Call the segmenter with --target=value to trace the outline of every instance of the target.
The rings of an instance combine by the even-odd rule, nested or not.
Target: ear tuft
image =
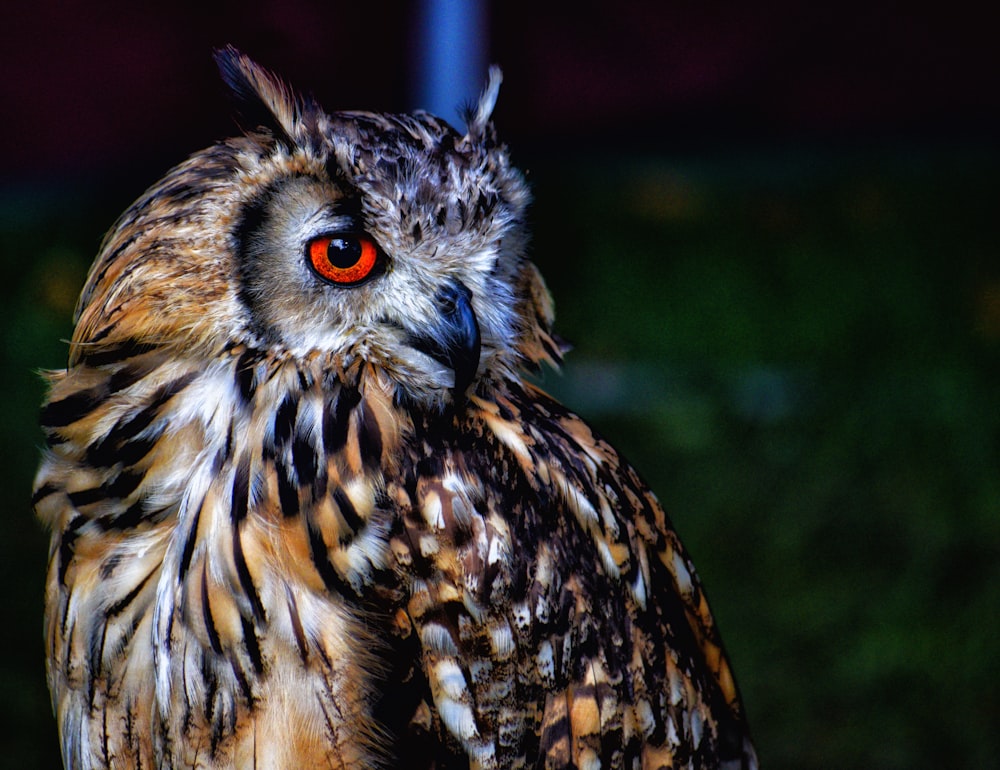
[[[501,68],[495,64],[490,66],[487,83],[474,110],[470,109],[465,116],[468,129],[466,137],[470,142],[479,143],[485,139],[490,125],[491,116],[496,104],[500,86],[503,78]]]
[[[231,45],[215,51],[214,57],[222,78],[235,105],[238,123],[245,130],[263,129],[268,131],[278,140],[290,145],[294,144],[295,128],[303,110],[303,102],[281,79],[256,63]]]

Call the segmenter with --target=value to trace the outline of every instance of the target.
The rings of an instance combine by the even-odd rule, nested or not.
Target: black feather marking
[[[238,389],[244,402],[248,403],[253,397],[257,388],[256,377],[256,368],[261,356],[256,350],[248,348],[239,356],[235,369],[235,378]],[[246,222],[246,216],[243,221]]]
[[[556,746],[562,742],[568,742],[571,738],[571,729],[567,714],[558,719],[547,723],[543,725],[540,740],[540,758],[546,757]],[[556,693],[554,697],[567,697],[560,693]]]
[[[107,623],[91,623],[88,638],[88,658],[90,673],[88,680],[88,696],[90,707],[94,707],[97,683],[103,678],[103,659],[107,630]]]
[[[340,576],[330,561],[326,544],[319,530],[310,519],[307,526],[311,558],[318,573],[326,586],[331,591],[346,596],[352,593],[348,585]]]
[[[274,431],[274,447],[280,447],[285,446],[292,434],[298,409],[298,404],[295,398],[291,394],[287,394],[284,398],[275,415],[273,433]]]
[[[156,443],[162,434],[162,429],[156,431],[150,435],[141,439],[134,439],[123,444],[118,451],[117,459],[125,466],[130,466],[136,464],[148,454]]]
[[[354,535],[364,527],[365,522],[358,514],[354,506],[342,488],[338,487],[333,490],[333,500],[345,522],[352,532],[342,534],[341,539],[342,545],[350,542]]]
[[[377,469],[381,465],[382,447],[382,436],[377,420],[372,410],[362,403],[358,418],[358,437],[359,449],[363,464],[369,468]]]
[[[350,414],[360,400],[360,394],[357,389],[346,387],[341,388],[332,407],[328,404],[325,410],[323,421],[323,437],[324,449],[327,454],[331,454],[341,451],[346,444]]]
[[[249,702],[253,701],[252,690],[245,673],[239,665],[235,657],[230,659],[231,667],[239,685],[245,700]],[[231,715],[231,719],[235,722],[236,716],[235,709]],[[235,728],[235,724],[231,724],[231,728]]]
[[[221,711],[216,709],[218,689],[218,683],[213,671],[211,671],[208,663],[207,656],[203,653],[201,664],[201,679],[206,683],[204,703],[204,710],[206,719],[212,726],[210,742],[212,756],[217,752],[217,748],[222,739],[224,728]],[[184,719],[184,724],[192,724],[190,704],[187,700],[188,706],[185,710]]]
[[[102,710],[102,734],[101,738],[102,746],[102,756],[104,763],[110,766],[109,742],[108,717],[108,709],[106,704]],[[93,693],[90,700],[93,707]]]
[[[248,511],[249,491],[249,481],[250,471],[248,459],[244,458],[237,466],[234,477],[232,493],[231,519],[237,526],[246,516]]]
[[[203,566],[202,570],[201,591],[203,619],[212,649],[217,654],[221,655],[222,651],[221,639],[215,626],[211,611],[208,587],[207,566]]]
[[[624,747],[625,742],[621,726],[612,724],[602,730],[600,737],[600,756],[605,757],[611,757],[620,752]],[[604,700],[599,692],[598,699],[598,705]]]
[[[106,498],[106,492],[103,486],[97,487],[70,493],[67,496],[71,504],[76,508],[79,508],[97,502]]]
[[[439,457],[433,456],[429,456],[420,459],[417,464],[416,469],[417,476],[422,477],[427,477],[432,478],[441,476],[444,472],[444,466]]]
[[[139,760],[139,765],[141,765],[140,753],[137,749],[135,738],[134,713],[137,713],[131,698],[126,700],[125,717],[124,715],[123,724],[125,743],[132,751],[134,756]],[[138,765],[136,770],[141,770]]]
[[[499,416],[504,420],[509,422],[514,420],[514,414],[503,400],[497,400],[496,404]]]
[[[31,498],[31,505],[34,506],[38,504],[44,498],[58,491],[60,489],[53,484],[47,482],[37,489],[33,494]]]
[[[101,440],[87,448],[87,461],[92,465],[106,468],[120,462],[124,465],[132,465],[145,457],[164,431],[160,430],[141,440],[134,440],[138,435],[148,428],[159,415],[160,411],[167,402],[190,384],[197,374],[192,371],[157,388],[150,401],[143,409],[134,416],[126,420],[119,420],[111,430]]]
[[[476,217],[477,221],[481,221],[485,217],[490,215],[495,208],[499,200],[497,193],[484,192],[480,192],[476,204]]]
[[[159,361],[151,360],[133,362],[124,366],[113,373],[107,382],[107,389],[110,394],[114,394],[131,386],[143,378],[159,365]],[[179,379],[186,383],[194,375],[187,375]]]
[[[120,531],[134,528],[140,524],[143,520],[144,505],[142,500],[138,500],[127,508],[124,512],[111,516],[103,516],[96,520],[98,525],[104,531],[118,530]]]
[[[41,420],[43,427],[53,428],[71,424],[84,416],[113,394],[130,386],[147,374],[150,364],[125,366],[111,376],[107,382],[50,404],[43,409]],[[96,466],[107,467],[119,461],[115,456],[121,444],[131,439],[151,424],[162,406],[191,382],[197,373],[189,373],[161,386],[153,395],[151,402],[132,418],[118,422],[106,436],[87,450],[87,460]]]
[[[108,607],[105,611],[106,618],[110,620],[123,612],[141,592],[149,581],[153,574],[159,570],[155,568],[132,589],[123,597]]]
[[[244,638],[245,646],[255,671],[259,676],[263,671],[263,661],[259,644],[253,622],[248,618],[241,616],[241,622]]]
[[[80,362],[86,365],[96,367],[119,362],[131,358],[144,354],[156,349],[155,344],[142,342],[129,338],[109,347],[101,348],[88,352],[88,348],[84,347],[80,357]]]
[[[284,463],[279,461],[275,465],[278,486],[279,500],[283,515],[287,518],[297,516],[300,510],[298,492],[296,485],[292,482],[289,470]]]
[[[238,120],[242,127],[251,130],[261,128],[270,132],[275,139],[291,147],[295,145],[261,91],[265,88],[297,109],[301,103],[279,79],[256,64],[232,46],[216,50],[214,57],[223,81],[226,85],[237,112]]]
[[[140,484],[144,476],[143,472],[133,471],[122,471],[112,482],[106,482],[102,487],[105,497],[119,499],[123,499],[133,492]]]
[[[255,618],[262,623],[266,621],[266,613],[250,572],[244,554],[240,532],[238,528],[234,528],[233,535],[233,546],[235,566],[240,584],[248,598]]]
[[[74,554],[74,545],[75,541],[79,536],[79,530],[90,521],[84,516],[78,515],[69,522],[61,536],[59,546],[59,567],[58,571],[60,583],[64,583],[66,571],[71,560]]]
[[[286,588],[289,616],[301,659],[305,663],[308,659],[308,647],[305,634],[299,614],[296,600],[291,590]]]
[[[51,429],[70,425],[85,416],[102,403],[109,396],[109,389],[106,382],[88,389],[76,392],[60,400],[48,403],[42,410],[40,416],[40,422],[43,428]]]
[[[305,486],[311,485],[315,480],[318,467],[318,459],[315,452],[304,434],[300,433],[295,436],[292,446],[292,461],[300,485]]]
[[[45,432],[44,438],[46,446],[50,449],[54,449],[63,444],[67,443],[66,439],[58,433],[52,430],[43,428]]]
[[[328,486],[328,477],[325,468],[320,472],[319,472],[312,486],[312,498],[314,501],[322,499],[326,494]]]
[[[102,341],[110,334],[113,329],[120,328],[115,324],[110,324],[93,333],[87,341],[87,346],[92,345]],[[122,252],[123,248],[119,246],[108,259],[104,260],[102,264],[105,264],[105,269],[93,276],[92,285],[96,285],[100,283],[107,269],[107,263],[113,262],[118,255]],[[130,244],[137,239],[138,235],[133,235],[126,242]]]
[[[184,579],[190,566],[200,520],[201,509],[199,508],[196,512],[182,552],[181,562],[179,568],[179,578]]]
[[[134,528],[144,524],[154,525],[163,521],[177,508],[173,505],[169,505],[150,510],[146,507],[146,501],[139,499],[122,512],[105,515],[95,519],[95,523],[105,532],[112,531],[122,531]]]
[[[118,463],[128,467],[138,462],[147,455],[162,434],[162,429],[156,431],[151,435],[141,439],[128,440],[132,436],[145,428],[156,417],[157,409],[148,408],[120,428],[116,427],[101,440],[88,447],[86,453],[86,462],[93,467],[110,467]]]
[[[327,169],[331,176],[343,190],[344,195],[333,202],[332,207],[335,216],[347,218],[353,220],[354,227],[363,228],[364,224],[364,212],[362,198],[362,194],[337,165],[336,156],[332,153],[327,165]]]

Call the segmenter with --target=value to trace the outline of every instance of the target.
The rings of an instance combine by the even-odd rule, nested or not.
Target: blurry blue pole
[[[487,17],[486,0],[424,0],[420,3],[418,38],[414,49],[416,74],[413,107],[427,110],[454,124],[458,124],[457,111],[469,103],[474,104],[485,84],[488,64],[487,57]]]

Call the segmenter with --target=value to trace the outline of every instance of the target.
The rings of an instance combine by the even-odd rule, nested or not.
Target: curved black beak
[[[453,395],[456,401],[464,397],[477,372],[481,353],[481,339],[479,325],[471,304],[472,292],[458,280],[447,284],[437,291],[435,298],[439,307],[439,323],[432,325],[432,336],[411,337],[410,345],[452,369],[454,373]]]

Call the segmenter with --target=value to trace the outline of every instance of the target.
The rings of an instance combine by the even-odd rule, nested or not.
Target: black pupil
[[[343,238],[333,238],[330,242],[328,247],[327,254],[329,262],[335,267],[345,269],[354,266],[359,260],[361,256],[362,248],[358,239],[354,238],[347,239]]]

